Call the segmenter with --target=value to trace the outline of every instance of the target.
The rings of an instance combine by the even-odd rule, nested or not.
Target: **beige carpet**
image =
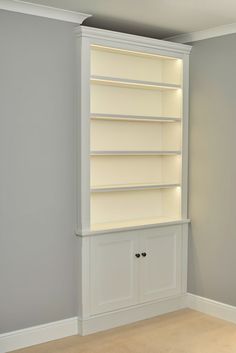
[[[176,312],[122,327],[99,333],[83,337],[77,336],[73,336],[55,341],[15,351],[21,353],[236,353],[236,325],[192,310],[187,309]]]

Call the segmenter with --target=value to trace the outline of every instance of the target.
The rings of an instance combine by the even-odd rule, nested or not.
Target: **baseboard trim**
[[[186,294],[170,298],[140,305],[135,306],[120,310],[103,314],[93,316],[87,319],[78,319],[78,326],[80,335],[86,335],[97,332],[102,331],[146,319],[160,315],[170,312],[186,308],[187,298]]]
[[[236,307],[196,295],[189,293],[158,301],[135,306],[117,311],[93,316],[87,319],[82,320],[76,317],[71,318],[46,324],[15,331],[3,334],[0,334],[0,353],[4,353],[57,339],[78,334],[85,335],[132,323],[137,321],[146,319],[174,311],[186,308],[190,308],[221,319],[232,322],[236,324]]]
[[[187,307],[221,319],[235,323],[236,323],[236,306],[233,306],[226,304],[203,297],[189,293],[187,295]]]
[[[0,353],[5,353],[14,350],[38,344],[65,337],[78,334],[78,321],[77,317],[67,319],[58,321],[32,327],[3,334],[0,335]]]

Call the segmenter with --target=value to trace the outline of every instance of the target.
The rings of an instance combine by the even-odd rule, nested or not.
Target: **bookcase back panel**
[[[94,75],[105,76],[109,77],[130,79],[148,81],[177,84],[181,84],[182,78],[182,59],[168,58],[155,55],[151,55],[140,53],[140,54],[125,51],[92,47],[91,52],[91,74]]]
[[[175,117],[181,117],[182,109],[181,110],[182,98],[181,89],[161,90],[141,89],[139,88],[102,85],[91,83],[91,95],[90,99],[91,105],[91,113],[110,114],[119,114],[152,116]]]
[[[99,193],[92,193],[91,198],[91,223],[96,224],[110,222],[123,222],[131,220],[149,219],[165,217],[169,217],[173,219],[178,218],[180,214],[180,201],[181,193],[178,187],[171,189],[165,189],[134,191],[111,192]]]
[[[91,150],[180,150],[181,146],[181,125],[179,122],[173,123],[161,123],[153,122],[133,121],[101,120],[93,120],[91,123]]]
[[[114,156],[91,156],[91,186],[114,185],[131,184],[146,184],[150,183],[163,184],[179,184],[181,177],[181,156],[178,155],[174,156]]]

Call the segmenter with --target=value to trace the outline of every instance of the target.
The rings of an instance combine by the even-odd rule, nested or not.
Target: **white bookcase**
[[[166,267],[166,283],[163,279],[165,271],[160,276],[166,285],[165,296],[176,295],[184,292],[186,272],[187,204],[188,118],[188,59],[191,47],[184,45],[131,35],[85,27],[76,29],[78,57],[78,122],[76,132],[78,137],[77,176],[78,187],[77,208],[77,233],[80,238],[81,275],[79,279],[81,295],[79,308],[81,320],[106,311],[140,303],[142,295],[133,287],[131,296],[129,283],[122,283],[123,276],[134,284],[133,273],[133,259],[145,258],[148,265],[148,255],[143,256],[139,247],[149,248],[153,234],[155,241],[156,251],[173,258],[168,260],[171,265]],[[103,270],[109,267],[119,248],[124,249],[121,258],[127,256],[126,276],[122,268],[116,267],[115,273]],[[121,277],[119,286],[121,295],[117,298],[107,280],[117,275]],[[136,269],[135,277],[140,277],[142,272],[156,273],[154,265],[141,271]],[[106,260],[108,247],[112,255],[110,262]],[[160,298],[160,294],[150,295],[151,300]],[[160,289],[160,281],[153,286]],[[148,244],[140,238],[150,239]],[[151,259],[155,265],[155,253]],[[91,332],[85,328],[83,332]],[[130,255],[131,248],[134,254]],[[141,281],[136,278],[135,282]],[[101,301],[99,305],[99,294]]]

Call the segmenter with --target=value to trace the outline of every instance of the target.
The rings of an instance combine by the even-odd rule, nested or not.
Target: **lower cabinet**
[[[91,315],[104,312],[111,311],[126,307],[176,295],[181,293],[181,279],[182,227],[178,225],[158,228],[153,228],[142,230],[115,233],[107,235],[98,235],[91,237],[90,244],[91,265],[90,270],[90,284],[91,292],[90,301]]]

